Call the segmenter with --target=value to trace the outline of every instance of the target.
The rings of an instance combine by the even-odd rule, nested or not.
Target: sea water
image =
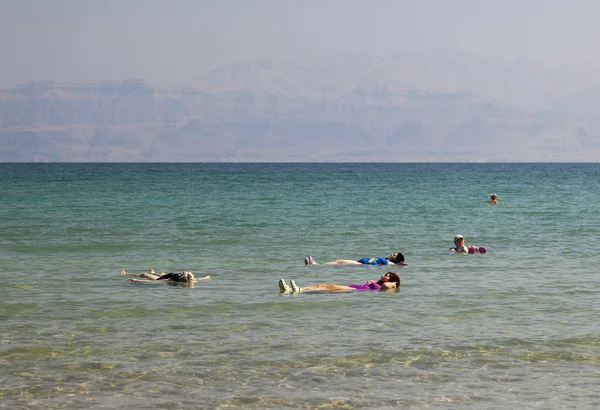
[[[600,164],[461,164],[437,163],[325,164],[0,164],[0,407],[5,409],[342,408],[597,408],[600,404],[600,251]],[[293,279],[301,286],[319,283],[363,283],[390,270],[401,274],[400,291],[280,294],[277,281]],[[213,277],[190,288],[163,283],[131,284],[118,272],[138,273],[152,269],[168,272],[188,270]],[[399,251],[405,255],[408,267],[304,265],[303,258],[311,254],[317,262],[387,255]],[[488,254],[462,255],[449,253],[455,233],[465,235],[467,245],[485,245]],[[499,205],[486,205],[491,192],[498,194]]]

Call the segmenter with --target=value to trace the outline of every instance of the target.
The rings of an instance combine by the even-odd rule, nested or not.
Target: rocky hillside
[[[537,66],[527,61],[505,62],[469,55],[440,53],[401,53],[384,58],[367,56],[339,56],[313,63],[262,61],[237,64],[212,71],[192,80],[189,87],[165,87],[149,85],[140,80],[119,82],[69,83],[56,81],[30,82],[0,93],[0,161],[596,161],[600,156],[600,87],[600,73],[588,67],[557,68]]]

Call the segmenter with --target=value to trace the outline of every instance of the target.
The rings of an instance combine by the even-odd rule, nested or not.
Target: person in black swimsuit
[[[210,274],[202,278],[195,278],[192,272],[182,271],[184,272],[170,273],[166,273],[162,272],[158,275],[152,268],[149,273],[144,272],[135,276],[141,277],[146,279],[141,279],[129,278],[128,281],[131,282],[152,283],[157,281],[161,281],[174,282],[188,284],[193,284],[193,282],[201,280],[206,280],[211,279]],[[125,270],[121,270],[121,275],[126,275]]]

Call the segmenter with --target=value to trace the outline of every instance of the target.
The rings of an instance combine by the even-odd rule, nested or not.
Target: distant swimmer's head
[[[193,283],[195,279],[194,274],[193,276],[192,272],[185,272],[185,271],[181,273],[179,277],[179,282],[188,283]]]
[[[495,193],[492,193],[491,192],[490,197],[492,200],[496,200],[497,198],[497,197]]]
[[[388,272],[382,276],[381,277],[377,282],[380,286],[384,283],[390,282],[391,283],[395,283],[397,288],[401,287],[400,286],[400,277],[394,272]]]
[[[387,258],[390,262],[398,264],[403,264],[405,261],[404,255],[400,252],[397,252],[392,254]]]
[[[464,241],[464,237],[462,235],[458,234],[454,236],[454,242],[457,243],[457,242],[462,240],[463,241]]]

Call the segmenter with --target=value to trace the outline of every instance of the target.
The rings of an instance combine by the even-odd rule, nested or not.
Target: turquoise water
[[[0,275],[0,409],[208,408],[553,408],[597,408],[600,404],[600,306],[599,302],[600,164],[0,164]],[[363,283],[386,272],[386,267],[303,265],[303,258],[311,254],[317,261],[387,255],[395,251],[403,251],[410,266],[398,269],[403,282],[399,292],[374,292],[279,294],[278,278],[294,279],[302,286],[318,283]],[[132,284],[119,275],[121,268],[135,274],[151,268],[164,271],[191,270],[198,276],[213,276],[191,288],[161,284]],[[456,233],[464,235],[467,243],[487,246],[486,255],[454,255],[447,252]],[[486,205],[490,192],[498,193],[499,206]]]

